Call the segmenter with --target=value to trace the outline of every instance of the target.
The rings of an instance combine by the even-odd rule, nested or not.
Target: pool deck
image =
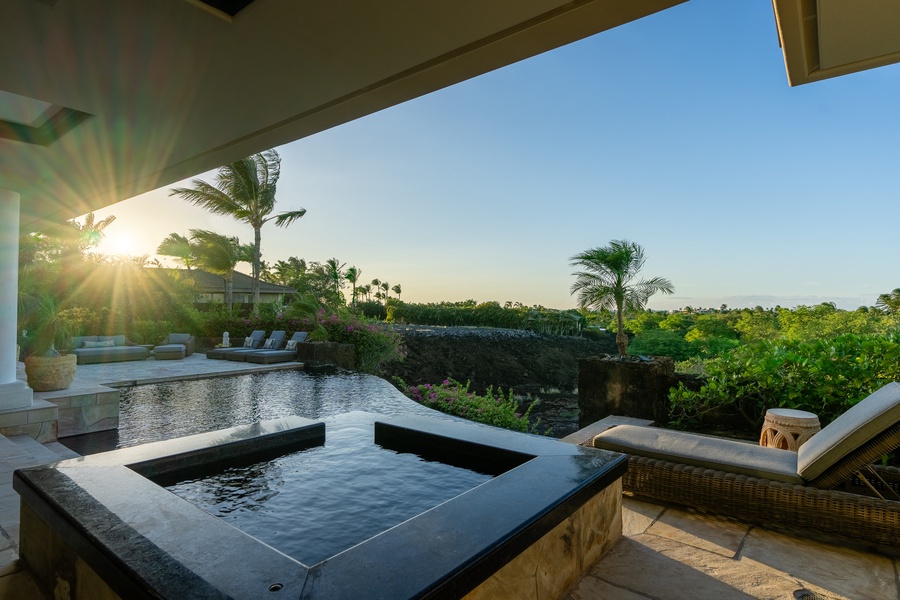
[[[900,563],[895,559],[782,535],[740,523],[640,501],[626,496],[623,503],[623,537],[564,598],[564,600],[718,600],[723,598],[750,599],[900,600]],[[17,468],[40,465],[74,456],[71,450],[56,442],[41,444],[26,436],[0,437],[0,599],[45,600],[24,565],[18,559],[19,497],[12,489],[12,473]],[[207,359],[200,353],[179,361],[147,361],[78,366],[74,388],[82,389],[182,379],[192,379],[288,368],[303,368],[297,363],[261,365]],[[568,437],[567,442],[588,438],[590,432],[583,431]]]

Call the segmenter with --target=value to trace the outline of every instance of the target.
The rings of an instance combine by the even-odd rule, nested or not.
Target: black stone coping
[[[624,474],[628,459],[623,455],[476,424],[419,417],[386,418],[358,412],[341,415],[375,424],[375,442],[398,451],[426,450],[426,456],[487,472],[505,472],[479,486],[314,566],[304,565],[201,510],[151,481],[203,464],[229,464],[236,458],[268,456],[322,443],[326,425],[296,416],[73,459],[45,467],[16,470],[13,488],[122,598],[248,598],[325,600],[355,599],[457,598],[463,596],[577,510],[584,503]]]

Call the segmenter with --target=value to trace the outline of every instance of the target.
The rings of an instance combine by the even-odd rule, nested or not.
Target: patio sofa
[[[72,338],[72,352],[77,358],[77,364],[92,364],[113,362],[146,360],[149,356],[149,348],[135,344],[127,339],[125,335],[115,335],[113,336],[77,336]]]
[[[731,440],[657,428],[620,425],[595,436],[592,446],[629,455],[629,468],[623,479],[623,489],[636,496],[672,503],[793,534],[900,556],[900,469],[875,466],[871,463],[900,446],[900,384],[893,381],[850,408],[794,452]]]

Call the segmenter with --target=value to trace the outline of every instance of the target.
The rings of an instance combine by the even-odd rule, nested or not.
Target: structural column
[[[20,195],[10,190],[0,189],[0,411],[32,406],[33,394],[25,382],[16,379],[17,308],[18,302],[18,252],[20,213]]]

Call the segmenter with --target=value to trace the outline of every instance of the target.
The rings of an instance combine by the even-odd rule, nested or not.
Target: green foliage
[[[323,308],[316,315],[315,327],[310,335],[310,340],[325,340],[334,342],[351,344],[355,347],[358,371],[379,375],[385,365],[391,362],[400,361],[405,357],[401,336],[378,325],[363,320],[346,310],[330,314]]]
[[[361,315],[367,318],[379,321],[383,321],[387,320],[388,313],[385,304],[375,301],[367,301],[361,302],[357,301],[356,308]]]
[[[818,415],[823,423],[827,423],[873,391],[891,381],[900,380],[900,339],[895,335],[867,335],[843,334],[831,338],[802,341],[789,340],[767,341],[741,346],[719,357],[706,362],[704,368],[708,377],[707,383],[695,393],[682,386],[669,392],[674,425],[683,427],[701,422],[705,414],[726,407],[735,408],[750,425],[758,426],[768,408],[790,408],[810,411]]]
[[[508,302],[502,306],[496,302],[477,303],[473,300],[423,304],[411,304],[396,300],[388,300],[386,322],[440,326],[469,326],[532,330],[537,332],[558,335],[580,335],[585,319],[578,311],[560,311],[537,306],[528,307],[519,303]]]
[[[140,344],[157,344],[163,340],[169,333],[175,333],[172,323],[167,321],[145,320],[133,322],[128,332],[128,338],[133,342]]]
[[[675,332],[658,329],[651,329],[635,337],[628,346],[629,355],[668,356],[677,361],[683,361],[698,353],[682,336]]]
[[[659,329],[661,322],[668,316],[663,313],[649,311],[645,311],[636,314],[631,318],[625,320],[625,327],[626,331],[630,332],[637,336],[650,330]]]
[[[438,384],[428,384],[409,386],[400,378],[394,378],[395,383],[404,394],[423,405],[442,412],[493,426],[524,432],[534,431],[538,424],[530,425],[530,414],[537,401],[532,402],[523,413],[519,412],[520,408],[513,396],[512,389],[506,397],[500,390],[495,394],[492,388],[488,388],[483,396],[469,391],[469,382],[464,385],[449,378]]]

